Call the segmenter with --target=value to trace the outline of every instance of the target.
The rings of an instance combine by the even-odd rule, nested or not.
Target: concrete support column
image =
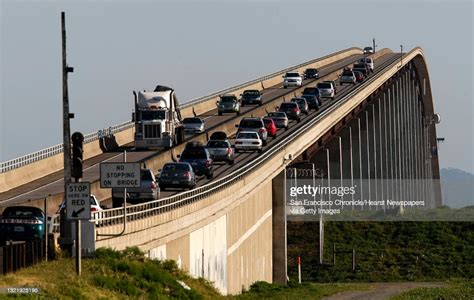
[[[342,144],[342,177],[345,182],[350,182],[350,186],[354,186],[354,178],[353,155],[353,141],[352,128],[350,125],[343,128],[340,133]],[[351,200],[354,200],[354,195],[351,194]]]
[[[372,149],[373,155],[373,172],[371,172],[373,185],[372,190],[373,200],[380,200],[380,191],[379,184],[380,180],[379,179],[381,175],[379,170],[380,160],[380,150],[379,146],[380,142],[380,133],[379,112],[378,103],[376,100],[375,104],[371,104],[372,116],[372,134],[373,140],[372,138],[373,145]],[[379,209],[378,205],[375,209]]]
[[[361,168],[362,172],[361,179],[370,179],[371,177],[370,171],[371,171],[370,165],[371,165],[370,155],[371,153],[370,131],[371,125],[369,121],[369,113],[366,109],[361,115],[361,126],[360,130],[361,138]],[[370,187],[370,181],[366,180],[361,188],[362,196],[361,200],[371,200]]]
[[[363,199],[363,180],[362,182],[363,174],[362,146],[361,122],[361,118],[354,118],[348,126],[350,127],[351,133],[352,160],[352,172],[353,184],[356,188],[355,187],[356,192],[354,196],[355,199]]]
[[[273,240],[272,242],[273,250],[272,254],[273,258],[273,282],[276,283],[286,285],[287,283],[287,229],[285,194],[286,195],[285,187],[286,189],[285,176],[286,169],[272,180],[272,230]]]
[[[388,178],[391,179],[387,182],[388,184],[387,189],[388,193],[388,197],[393,200],[395,197],[395,178],[396,174],[395,165],[395,158],[396,154],[395,147],[395,136],[394,131],[395,133],[394,124],[395,124],[394,101],[393,94],[394,96],[394,86],[388,89],[388,106],[387,104],[388,112],[388,117],[386,121],[388,124],[388,143],[389,155],[387,160],[388,164]]]

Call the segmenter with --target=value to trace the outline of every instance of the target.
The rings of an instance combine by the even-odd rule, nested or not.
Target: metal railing
[[[39,151],[29,154],[4,162],[0,163],[0,173],[4,173],[6,172],[35,162],[58,154],[63,153],[63,144],[57,144],[57,145],[43,149]],[[133,127],[135,124],[129,121],[123,123],[99,130],[96,132],[90,133],[84,136],[84,143],[89,143],[97,140],[106,136],[108,136],[127,129]]]
[[[341,99],[330,106],[319,115],[305,123],[292,134],[288,135],[267,151],[255,159],[242,166],[224,177],[217,179],[200,187],[168,197],[140,204],[127,206],[127,221],[131,221],[163,213],[205,198],[216,192],[224,189],[241,179],[280,152],[297,137],[313,127],[318,122],[330,114],[339,107],[346,102],[372,82],[376,80],[378,76],[372,76]],[[96,218],[96,227],[102,227],[121,223],[123,219],[124,207],[109,209],[101,212],[101,218]],[[385,63],[383,67],[375,72],[374,75],[383,73],[390,68],[397,64],[399,60],[396,56],[395,58]]]
[[[347,51],[361,49],[356,47],[352,47],[315,59],[270,74],[220,91],[209,95],[193,99],[182,104],[180,108],[186,108],[206,101],[219,95],[231,92],[252,84],[260,82],[285,73],[328,58],[334,56],[338,55]],[[54,146],[43,149],[33,153],[0,163],[0,173],[3,173],[55,155],[63,152],[63,144],[59,144]],[[104,137],[130,128],[134,126],[133,122],[128,121],[120,124],[105,128],[89,134],[85,135],[84,139],[84,143],[92,142]]]

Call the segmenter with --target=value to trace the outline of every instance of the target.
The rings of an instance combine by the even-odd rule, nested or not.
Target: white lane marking
[[[272,216],[272,209],[271,209],[265,213],[257,222],[240,237],[232,246],[228,248],[227,253],[228,256],[232,254],[247,238],[257,230],[260,226],[264,222],[271,216]]]
[[[18,195],[12,198],[9,198],[4,200],[0,202],[0,205],[3,205],[4,203],[12,201],[16,199],[29,193],[31,193],[39,190],[46,187],[57,183],[63,181],[63,178],[57,180],[46,184],[32,190]],[[124,154],[119,154],[117,155],[112,157],[108,159],[102,161],[96,164],[92,165],[82,171],[86,171],[98,165],[102,162],[106,162],[110,160],[118,157]]]

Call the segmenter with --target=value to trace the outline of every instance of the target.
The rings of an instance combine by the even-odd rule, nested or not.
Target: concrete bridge
[[[163,192],[158,200],[141,204],[128,206],[126,210],[127,219],[124,234],[115,238],[107,235],[121,232],[124,227],[124,208],[107,209],[94,223],[95,247],[111,247],[119,249],[135,245],[147,252],[150,258],[173,259],[192,275],[208,278],[222,293],[238,293],[258,280],[286,283],[286,209],[284,195],[284,170],[298,162],[310,162],[323,171],[321,176],[328,180],[348,180],[359,183],[359,193],[369,199],[424,200],[428,207],[441,206],[434,108],[427,65],[421,48],[416,48],[402,54],[383,49],[371,55],[375,62],[375,72],[360,84],[353,86],[339,86],[335,101],[324,101],[323,108],[304,117],[300,123],[292,122],[289,129],[279,131],[277,137],[269,142],[263,153],[243,153],[238,155],[233,166],[221,165],[216,167],[214,180],[201,179],[194,190],[183,192]],[[364,55],[360,48],[349,48],[189,102],[183,106],[182,116],[198,115],[206,119],[206,132],[188,139],[204,142],[213,131],[224,131],[232,137],[236,131],[235,124],[243,117],[264,115],[282,102],[300,94],[305,86],[314,86],[317,81],[336,80],[345,66],[350,66]],[[15,204],[42,206],[40,200],[47,198],[53,214],[64,195],[62,177],[62,144],[0,165],[0,203],[3,207]],[[87,136],[84,156],[86,160],[83,181],[90,181],[93,193],[106,203],[110,200],[110,190],[100,189],[98,167],[101,161],[122,161],[121,147],[129,147],[133,137],[133,126],[127,122]],[[230,92],[237,94],[249,88],[262,89],[264,104],[258,107],[245,106],[240,116],[217,116],[215,102],[219,94]],[[130,151],[127,160],[142,162],[155,172],[184,148],[183,143],[168,151]],[[321,79],[305,80],[302,88],[282,89],[281,75],[288,71],[303,71],[307,66],[320,69]],[[424,185],[415,187],[406,182],[420,179]]]

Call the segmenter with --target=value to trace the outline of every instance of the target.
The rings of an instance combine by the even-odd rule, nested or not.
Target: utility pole
[[[373,51],[375,54],[376,50],[376,45],[377,47],[375,40],[375,38],[373,38]]]
[[[65,16],[65,12],[61,12],[62,47],[62,58],[63,100],[63,145],[64,167],[64,192],[71,179],[71,152],[70,129],[70,118],[74,118],[74,115],[69,113],[68,83],[68,73],[73,72],[73,68],[67,65],[66,56],[66,39]],[[61,218],[60,221],[61,221],[60,225],[62,229],[60,233],[65,235],[61,237],[61,244],[70,244],[72,240],[70,226],[66,224],[65,218]]]

